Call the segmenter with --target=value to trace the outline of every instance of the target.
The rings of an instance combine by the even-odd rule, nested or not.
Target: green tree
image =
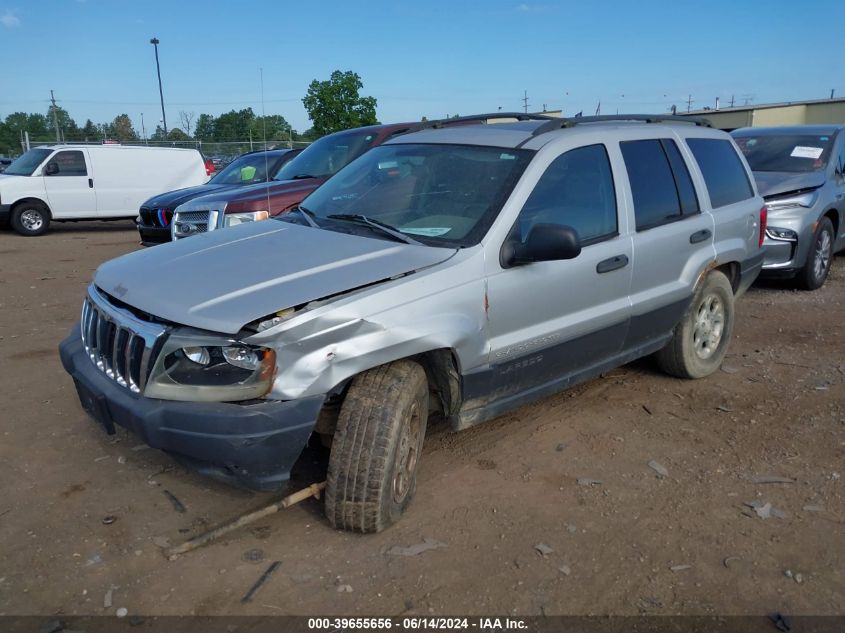
[[[98,126],[93,123],[91,119],[87,119],[84,126],[81,129],[80,134],[82,138],[79,140],[83,140],[87,142],[96,141],[102,138],[102,133]]]
[[[167,140],[170,141],[177,141],[181,142],[188,141],[192,141],[191,137],[186,134],[181,128],[174,128],[168,131]]]
[[[137,134],[134,129],[130,118],[126,113],[116,116],[110,125],[113,137],[122,142],[130,141],[134,141],[138,139]]]
[[[259,116],[254,119],[250,127],[253,140],[261,140],[266,136],[267,141],[289,141],[291,134],[296,137],[297,133],[290,125],[282,115],[268,115],[263,117]]]
[[[378,123],[376,116],[377,100],[373,97],[361,97],[358,91],[364,86],[359,75],[351,71],[344,72],[334,71],[328,81],[313,80],[309,86],[306,96],[302,100],[312,122],[315,133],[319,136],[338,131]]]
[[[56,116],[63,140],[73,140],[77,136],[79,128],[67,111],[59,106],[56,106],[55,110]],[[46,117],[44,117],[46,129],[46,134],[54,140],[56,135],[52,106],[47,111]]]
[[[239,111],[232,110],[217,117],[214,124],[214,140],[219,142],[245,140],[249,137],[252,124],[255,118],[254,112],[250,107]]]
[[[215,122],[215,117],[208,114],[200,114],[196,122],[194,130],[195,139],[207,142],[215,140],[214,134]]]

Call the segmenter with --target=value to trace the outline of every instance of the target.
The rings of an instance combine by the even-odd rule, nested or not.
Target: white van
[[[166,191],[203,184],[209,177],[202,155],[196,150],[139,146],[103,145],[57,145],[30,149],[11,164],[0,176],[0,227],[9,224],[20,234],[30,236],[44,234],[51,221],[103,220],[135,217],[140,204],[154,195]]]

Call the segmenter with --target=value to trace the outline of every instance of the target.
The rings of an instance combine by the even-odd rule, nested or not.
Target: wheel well
[[[25,198],[16,202],[12,205],[11,210],[13,212],[20,207],[27,204],[35,204],[44,208],[51,216],[51,212],[49,207],[44,201],[37,198]]]
[[[447,348],[433,350],[408,357],[406,359],[419,363],[425,370],[430,392],[436,397],[430,401],[433,410],[440,412],[445,419],[449,420],[458,413],[461,405],[461,378],[459,361],[453,350]],[[340,409],[352,378],[347,378],[330,391],[322,408],[314,430],[319,434],[330,436],[334,434]]]
[[[734,293],[736,293],[739,287],[740,278],[739,271],[739,266],[737,262],[729,262],[716,267],[713,269],[721,272],[726,276],[730,283]]]
[[[834,241],[839,234],[839,212],[835,209],[829,209],[823,216],[830,219],[833,225],[834,233]]]

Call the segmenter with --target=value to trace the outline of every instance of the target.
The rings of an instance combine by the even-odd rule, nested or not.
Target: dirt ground
[[[121,606],[133,614],[585,614],[841,614],[845,609],[845,285],[845,257],[837,257],[827,286],[811,294],[775,284],[754,287],[739,303],[733,343],[721,372],[701,381],[667,378],[644,360],[470,430],[453,435],[438,427],[430,429],[414,502],[400,523],[380,534],[364,536],[333,531],[323,519],[321,502],[311,500],[170,563],[161,554],[160,545],[174,543],[273,497],[233,489],[195,475],[123,431],[109,438],[83,411],[58,358],[57,345],[77,320],[85,287],[98,263],[137,248],[133,226],[125,223],[60,225],[38,239],[0,231],[0,343],[2,406],[0,417],[0,614],[113,614]],[[282,561],[279,568],[248,606],[239,601],[272,561]],[[443,544],[413,557],[387,553],[392,547],[419,544],[427,538]],[[325,454],[308,453],[304,471],[318,472]],[[786,477],[793,483],[755,483],[755,477]],[[669,471],[662,479],[648,464],[653,459]],[[177,497],[186,510],[178,513],[165,491]],[[784,514],[762,519],[748,502],[760,502],[759,514]],[[112,607],[104,610],[104,597],[111,588]],[[310,483],[300,475],[293,487]]]

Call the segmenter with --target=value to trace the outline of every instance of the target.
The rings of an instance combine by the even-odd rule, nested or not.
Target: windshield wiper
[[[390,236],[397,240],[410,244],[423,246],[424,244],[400,232],[390,225],[377,220],[371,219],[362,214],[332,214],[327,216],[329,219],[333,219],[363,224],[373,227]]]
[[[298,174],[290,178],[292,180],[307,179],[316,178],[316,176],[309,174]]]
[[[314,218],[315,218],[315,214],[311,211],[300,204],[291,210],[299,212],[309,225],[314,228],[321,228]]]

